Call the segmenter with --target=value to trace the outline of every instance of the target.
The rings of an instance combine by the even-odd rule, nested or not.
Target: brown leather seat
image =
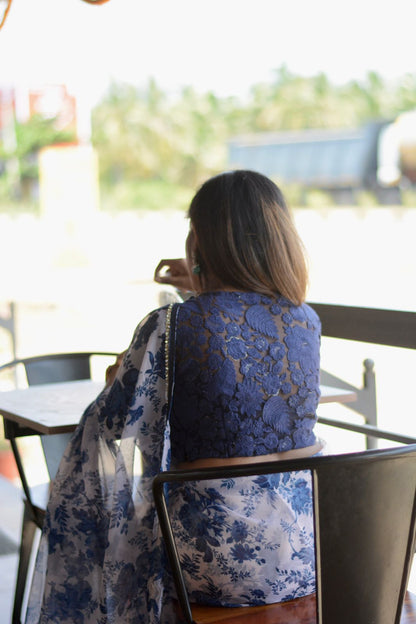
[[[196,624],[317,624],[316,613],[316,597],[314,593],[313,595],[282,603],[258,607],[238,608],[228,608],[206,607],[192,604],[192,613]],[[406,592],[400,624],[416,624],[416,595]]]

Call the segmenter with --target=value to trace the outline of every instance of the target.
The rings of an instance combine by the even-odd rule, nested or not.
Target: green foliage
[[[16,187],[15,180],[10,176],[4,175],[0,177],[0,213],[17,215],[21,213],[29,213],[36,214],[39,209],[38,203],[36,200],[29,197],[22,197],[22,195]]]
[[[222,169],[226,163],[226,142],[229,135],[221,101],[211,94],[200,96],[190,88],[183,90],[179,101],[171,101],[157,87],[154,81],[150,81],[147,90],[143,91],[124,84],[113,84],[105,98],[94,111],[92,123],[92,140],[99,154],[100,172],[102,180],[112,183],[151,179],[164,180],[171,183],[195,187],[207,176]]]
[[[56,129],[54,119],[47,119],[39,115],[34,115],[26,123],[16,123],[16,138],[17,146],[14,155],[18,156],[21,166],[21,176],[34,179],[38,177],[37,160],[37,155],[40,149],[46,146],[56,144],[73,142],[75,138],[74,132],[64,131]]]
[[[409,189],[402,190],[401,194],[402,204],[404,206],[409,207],[416,208],[416,190],[414,189],[409,188]]]
[[[38,153],[43,147],[62,143],[70,143],[75,141],[75,132],[67,131],[57,129],[55,125],[55,119],[45,118],[39,115],[34,115],[26,123],[16,123],[16,140],[17,146],[14,155],[18,158],[20,169],[20,178],[23,192],[23,196],[30,196],[30,181],[37,181],[39,176],[38,167]]]
[[[354,127],[374,118],[395,116],[400,109],[395,89],[391,89],[376,72],[369,72],[363,82],[354,81],[340,86],[331,84],[325,74],[321,73],[311,77],[304,77],[290,73],[284,65],[276,73],[275,81],[270,84],[259,84],[252,88],[251,124],[255,130],[263,131],[272,130],[296,130],[308,128],[329,128]]]
[[[276,71],[275,80],[268,84],[257,84],[252,87],[249,98],[243,102],[235,98],[220,98],[211,93],[200,94],[190,87],[185,88],[174,98],[170,97],[159,88],[154,80],[150,80],[147,87],[140,89],[121,83],[113,83],[103,99],[93,112],[93,142],[99,154],[101,180],[107,184],[134,184],[138,180],[163,180],[171,184],[194,188],[205,179],[227,167],[227,142],[233,136],[250,132],[311,128],[356,127],[372,119],[394,117],[408,107],[416,106],[416,76],[407,76],[393,88],[374,72],[369,72],[364,81],[353,81],[341,86],[331,84],[323,73],[310,77],[294,75],[284,65]]]
[[[355,127],[377,118],[393,119],[402,112],[416,108],[416,75],[406,75],[395,84],[389,84],[377,73],[370,71],[363,80],[340,85],[333,85],[323,73],[308,77],[293,74],[284,65],[277,69],[272,82],[255,84],[244,101],[234,97],[221,98],[212,93],[198,93],[191,87],[184,88],[174,97],[161,89],[153,78],[142,88],[118,82],[113,83],[92,113],[92,142],[98,153],[102,204],[105,209],[159,209],[173,205],[180,206],[203,180],[227,167],[227,142],[236,135],[260,131],[275,131],[320,128]],[[37,153],[43,146],[72,141],[74,137],[57,129],[54,120],[33,117],[28,123],[16,125],[17,149],[12,153],[2,154],[7,163],[15,162],[0,179],[8,177],[8,189],[0,184],[0,205],[3,197],[15,198],[18,180],[21,196],[31,197],[37,180]],[[327,202],[323,196],[313,195],[308,199],[299,187],[287,189],[290,204]]]
[[[2,145],[0,151],[0,159],[4,159],[6,163],[14,167],[9,167],[9,174],[5,176],[7,180],[0,191],[0,196],[8,186],[8,199],[16,204],[16,199],[30,202],[35,194],[39,175],[38,168],[38,153],[43,147],[56,144],[73,142],[76,134],[72,131],[61,130],[56,127],[55,119],[45,118],[39,115],[34,115],[24,123],[15,122],[15,148],[7,152]],[[10,169],[14,169],[11,174]]]
[[[367,191],[362,190],[355,193],[355,202],[358,206],[365,207],[370,207],[378,205],[377,199],[374,193]]]
[[[102,199],[101,204],[103,209],[112,212],[119,210],[149,211],[165,211],[169,210],[186,212],[193,194],[193,189],[177,185],[161,180],[141,180],[137,181],[120,183],[111,185],[104,185],[101,190]]]
[[[0,432],[0,451],[7,451],[11,449],[11,445],[10,441],[4,438],[4,434],[2,430]]]
[[[320,190],[312,190],[314,189],[305,191],[304,200],[305,205],[311,208],[318,209],[332,206],[335,203],[330,194]]]
[[[285,184],[284,191],[285,198],[290,207],[301,206],[305,205],[306,200],[305,189],[301,185],[294,183],[289,184]],[[275,179],[274,182],[278,185],[282,184],[280,181]]]

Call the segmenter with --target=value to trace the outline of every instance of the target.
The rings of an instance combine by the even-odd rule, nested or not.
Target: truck
[[[402,190],[416,186],[416,111],[409,111],[392,120],[375,120],[357,128],[323,129],[252,133],[234,137],[228,142],[229,164],[231,169],[253,169],[270,177],[282,185],[296,185],[303,189],[317,189],[327,192],[337,204],[356,203],[358,191],[371,191],[382,204],[401,203]]]

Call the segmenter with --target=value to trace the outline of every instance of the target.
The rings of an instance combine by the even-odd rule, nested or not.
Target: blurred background
[[[230,168],[243,167],[265,172],[284,189],[307,251],[310,268],[309,301],[406,310],[416,310],[416,112],[416,73],[414,65],[414,28],[416,7],[406,0],[398,0],[392,5],[351,1],[342,5],[326,0],[283,2],[279,0],[212,0],[209,5],[189,0],[111,0],[97,7],[80,0],[13,0],[0,36],[0,364],[18,356],[64,351],[125,349],[140,318],[164,301],[165,290],[151,281],[159,258],[183,256],[187,227],[186,210],[195,190],[207,177]],[[324,339],[322,354],[324,368],[360,386],[363,359],[372,356],[376,364],[380,426],[416,434],[415,409],[411,391],[416,365],[416,355],[412,351]]]

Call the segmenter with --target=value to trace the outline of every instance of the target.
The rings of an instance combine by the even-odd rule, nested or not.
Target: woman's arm
[[[108,366],[105,373],[105,377],[106,387],[110,386],[113,382],[120,366],[127,351],[124,351],[118,355],[114,364]]]

